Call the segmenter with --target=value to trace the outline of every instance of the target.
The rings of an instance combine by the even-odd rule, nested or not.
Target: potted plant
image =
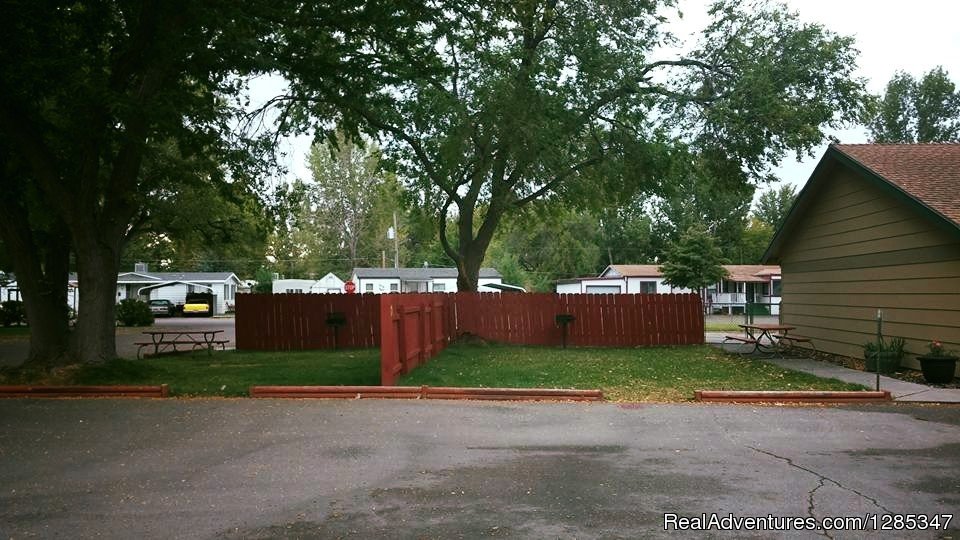
[[[904,348],[905,342],[903,338],[896,337],[886,342],[881,338],[880,343],[872,342],[868,342],[864,344],[865,370],[869,372],[876,372],[878,364],[880,373],[892,373],[896,371],[899,366],[904,353]]]
[[[918,356],[920,362],[923,375],[927,382],[935,384],[943,384],[951,382],[954,376],[956,369],[957,356],[943,347],[942,342],[934,340],[927,345],[930,352],[926,355]]]

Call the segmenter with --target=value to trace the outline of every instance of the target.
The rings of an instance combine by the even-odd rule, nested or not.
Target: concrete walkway
[[[771,357],[764,360],[784,368],[807,373],[820,377],[837,379],[846,382],[861,384],[871,389],[876,388],[876,374],[847,368],[832,363],[804,358],[782,358]],[[950,388],[937,388],[922,384],[909,382],[881,375],[880,380],[880,389],[890,391],[896,402],[930,403],[960,403],[960,389]],[[719,347],[725,333],[707,333],[707,343]],[[723,349],[736,353],[741,345],[729,343]]]
[[[876,387],[876,374],[847,368],[827,362],[813,360],[805,358],[772,358],[767,361],[787,369],[809,373],[822,378],[832,378],[852,383],[861,384],[871,389]],[[897,402],[960,403],[960,389],[952,388],[937,388],[922,384],[909,382],[881,375],[880,380],[880,389],[890,391]]]

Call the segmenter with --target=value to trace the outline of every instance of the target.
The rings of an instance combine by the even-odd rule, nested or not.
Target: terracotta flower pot
[[[956,363],[958,359],[956,356],[917,356],[920,362],[923,375],[927,382],[935,384],[943,384],[951,382],[953,380],[956,368]]]

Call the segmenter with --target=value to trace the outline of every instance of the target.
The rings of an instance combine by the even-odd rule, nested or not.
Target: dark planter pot
[[[935,384],[944,384],[949,383],[953,380],[956,368],[957,357],[953,356],[918,356],[920,362],[923,375],[927,382]]]
[[[865,355],[866,364],[865,369],[868,372],[877,372],[877,362],[879,361],[880,373],[888,374],[894,372],[899,368],[901,355],[895,352],[881,352],[879,353],[870,353]]]

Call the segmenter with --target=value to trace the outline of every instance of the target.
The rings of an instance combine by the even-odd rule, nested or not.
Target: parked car
[[[166,316],[171,317],[175,315],[177,311],[176,307],[170,300],[162,299],[157,299],[153,300],[150,300],[148,304],[151,312],[155,316]]]
[[[213,316],[213,295],[210,293],[187,293],[183,308],[183,315]]]

